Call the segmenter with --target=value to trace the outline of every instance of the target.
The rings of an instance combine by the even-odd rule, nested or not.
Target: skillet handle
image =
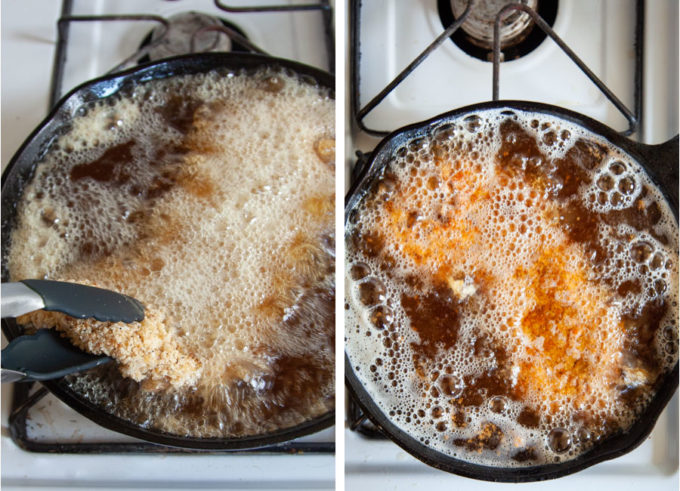
[[[642,157],[646,167],[652,171],[653,176],[667,194],[676,209],[678,205],[679,161],[679,136],[677,135],[664,143],[654,145],[650,145],[639,143],[635,143],[634,148]]]

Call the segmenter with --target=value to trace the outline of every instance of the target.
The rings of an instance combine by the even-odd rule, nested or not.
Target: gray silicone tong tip
[[[72,283],[47,280],[24,280],[17,283],[3,283],[3,317],[15,317],[39,309],[61,312],[76,318],[93,318],[99,321],[128,323],[142,321],[144,317],[144,306],[134,298],[115,292],[94,287]],[[12,340],[2,352],[2,382],[41,380],[47,380],[61,377],[68,374],[93,368],[112,361],[111,357],[90,354],[78,349],[52,329],[42,329],[31,335],[23,335]]]
[[[44,310],[61,312],[76,318],[93,318],[99,321],[110,322],[121,322],[127,323],[143,321],[144,317],[144,306],[134,298],[112,291],[80,284],[47,280],[23,280],[21,282],[42,297],[44,304]]]
[[[42,329],[31,335],[23,335],[12,341],[2,352],[2,372],[3,382],[35,380],[39,381],[57,378],[73,373],[86,370],[111,362],[112,358],[100,355],[95,355],[79,350],[55,331],[50,329]]]

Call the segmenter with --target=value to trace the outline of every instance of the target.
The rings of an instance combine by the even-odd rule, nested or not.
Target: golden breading
[[[69,338],[74,345],[85,351],[95,354],[105,354],[117,360],[122,374],[139,382],[149,389],[155,389],[171,386],[177,388],[195,383],[201,372],[201,364],[198,359],[185,351],[168,329],[165,316],[159,311],[147,306],[145,310],[145,317],[142,321],[128,324],[120,322],[101,322],[94,319],[77,319],[58,312],[36,311],[17,318],[19,323],[30,328],[55,328]]]

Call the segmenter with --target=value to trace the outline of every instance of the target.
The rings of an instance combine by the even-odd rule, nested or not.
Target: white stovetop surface
[[[103,490],[194,489],[325,489],[334,487],[334,459],[332,455],[58,455],[25,452],[15,445],[9,436],[8,423],[12,386],[5,383],[2,387],[2,409],[0,445],[2,486],[4,490],[29,491],[78,488]],[[1,162],[3,169],[23,141],[47,114],[48,92],[56,39],[56,20],[59,16],[61,0],[22,0],[10,2],[3,0],[0,13],[2,26],[1,65],[1,102],[2,132]],[[208,0],[184,0],[164,3],[175,9],[199,9],[198,4],[213,4]],[[332,428],[321,436],[326,440],[334,438]],[[103,1],[91,2],[95,10]],[[84,70],[83,81],[89,77]],[[55,399],[53,404],[62,404]]]

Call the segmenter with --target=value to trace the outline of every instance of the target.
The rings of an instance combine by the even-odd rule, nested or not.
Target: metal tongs
[[[144,306],[134,298],[112,291],[80,284],[47,280],[24,280],[19,282],[9,283],[2,283],[1,296],[1,318],[16,317],[40,309],[61,312],[76,318],[93,318],[99,321],[132,323],[144,320]],[[80,350],[63,338],[53,329],[41,329],[32,335],[22,335],[11,341],[1,353],[1,382],[48,380],[95,367],[112,361],[111,357],[91,354]]]

